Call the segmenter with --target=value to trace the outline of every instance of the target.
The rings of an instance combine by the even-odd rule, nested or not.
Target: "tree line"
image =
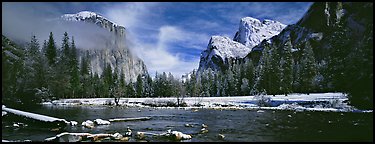
[[[317,73],[316,66],[311,46],[307,43],[303,50],[303,55],[299,61],[293,61],[291,47],[286,47],[279,49],[266,46],[263,51],[262,58],[259,63],[255,63],[250,59],[245,60],[231,59],[229,64],[229,68],[223,71],[215,71],[209,68],[199,72],[193,70],[189,78],[182,82],[180,78],[176,78],[170,73],[156,73],[154,78],[147,74],[142,75],[138,75],[135,82],[126,82],[124,72],[116,67],[113,69],[109,63],[105,66],[102,74],[94,73],[90,70],[90,57],[87,50],[81,58],[79,62],[74,37],[69,37],[67,32],[65,32],[61,43],[61,47],[57,48],[52,31],[51,32],[48,40],[44,40],[43,44],[41,47],[36,36],[32,36],[30,41],[25,49],[21,49],[25,53],[21,57],[24,63],[19,66],[17,72],[21,72],[16,76],[17,80],[12,79],[5,76],[7,84],[19,88],[13,89],[3,88],[3,96],[13,95],[22,99],[38,101],[49,100],[64,98],[91,98],[148,97],[196,96],[229,96],[254,95],[265,92],[268,94],[287,94],[293,92],[311,92],[315,90]]]

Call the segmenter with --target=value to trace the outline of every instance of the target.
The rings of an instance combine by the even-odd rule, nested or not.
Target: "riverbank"
[[[312,93],[310,94],[290,94],[287,96],[283,95],[243,96],[219,97],[188,97],[180,98],[180,108],[183,109],[202,108],[217,109],[269,109],[276,110],[317,111],[349,112],[372,112],[372,110],[366,111],[359,110],[347,104],[347,95],[343,93]],[[119,106],[132,107],[145,107],[168,108],[177,108],[177,97],[169,97],[167,98],[120,98],[119,103],[118,101]],[[114,98],[80,98],[78,99],[65,99],[55,100],[51,102],[44,102],[43,105],[61,105],[59,106],[67,105],[71,106],[78,105],[85,105],[98,106],[102,105],[111,106],[115,105]],[[182,102],[184,106],[181,106]]]

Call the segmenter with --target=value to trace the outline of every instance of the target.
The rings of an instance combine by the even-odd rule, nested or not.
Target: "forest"
[[[48,40],[44,40],[43,44],[41,47],[36,36],[32,36],[30,42],[23,48],[11,42],[3,35],[3,45],[7,50],[12,48],[19,54],[12,64],[6,63],[7,59],[13,59],[3,54],[3,70],[8,71],[3,73],[3,86],[2,93],[4,97],[2,101],[20,101],[25,103],[32,100],[35,103],[64,98],[92,98],[145,97],[172,97],[201,96],[205,97],[214,96],[235,96],[265,94],[279,94],[320,92],[329,90],[321,85],[313,53],[311,46],[306,46],[303,50],[304,55],[302,57],[299,65],[293,64],[292,53],[291,49],[286,48],[281,51],[277,51],[277,49],[265,49],[263,52],[263,57],[259,64],[255,63],[250,59],[245,60],[231,59],[228,68],[224,71],[214,71],[209,68],[201,72],[194,70],[188,75],[185,76],[186,80],[180,78],[176,78],[170,73],[163,72],[155,74],[154,78],[147,74],[138,76],[136,82],[126,82],[122,71],[119,71],[116,66],[113,70],[109,63],[105,68],[102,74],[94,73],[90,71],[90,65],[88,52],[79,60],[73,36],[71,39],[65,31],[61,44],[61,48],[57,48],[52,31]]]

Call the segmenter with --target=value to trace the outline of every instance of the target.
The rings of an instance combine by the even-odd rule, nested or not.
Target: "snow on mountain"
[[[84,21],[86,19],[93,18],[93,17],[97,19],[99,23],[101,17],[101,19],[104,19],[109,21],[108,19],[100,15],[95,13],[96,12],[86,11],[82,11],[80,12],[79,12],[75,14],[65,14],[60,17],[62,18],[69,21]],[[119,25],[111,21],[110,22],[114,24],[112,25],[118,26],[119,26]]]
[[[214,70],[224,70],[228,66],[228,62],[232,59],[243,58],[250,53],[252,48],[257,45],[264,40],[269,39],[274,36],[280,33],[286,26],[280,22],[266,19],[262,21],[255,18],[249,17],[245,17],[240,20],[239,29],[236,34],[233,40],[227,37],[217,36],[212,36],[210,40],[206,50],[201,53],[200,63],[199,66],[198,71],[201,71],[210,68]]]
[[[257,45],[265,39],[268,39],[280,33],[286,26],[285,24],[279,23],[281,22],[266,19],[261,22],[261,21],[255,18],[249,17],[245,17],[240,20],[239,29],[236,34],[233,40],[241,43],[251,48]]]
[[[96,24],[97,25],[110,31],[110,32],[114,32],[115,34],[121,36],[119,37],[124,37],[125,35],[125,27],[117,24],[116,23],[109,20],[101,15],[94,12],[88,11],[82,11],[75,14],[65,14],[61,16],[61,19],[68,21],[83,21]]]
[[[251,48],[230,39],[231,38],[220,36],[212,36],[210,40],[206,50],[201,53],[201,55],[199,67],[198,71],[203,70],[209,68],[216,70],[219,69],[223,69],[228,63],[228,59],[233,58],[242,58],[246,56],[251,50]]]

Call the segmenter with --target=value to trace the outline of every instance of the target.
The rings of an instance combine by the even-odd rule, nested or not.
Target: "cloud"
[[[121,25],[124,25],[127,29],[128,41],[132,43],[130,48],[144,61],[151,75],[154,75],[156,71],[161,72],[171,72],[176,78],[180,78],[182,74],[189,72],[198,67],[199,61],[199,57],[183,54],[187,51],[192,50],[198,50],[200,51],[206,47],[201,45],[207,45],[209,38],[208,34],[186,30],[186,27],[181,27],[173,25],[167,20],[168,18],[165,14],[165,8],[172,5],[160,3],[116,3],[103,8],[102,7],[103,13],[108,19],[112,20]]]
[[[60,20],[59,17],[64,13],[60,11],[60,7],[55,6],[50,3],[3,3],[2,8],[2,30],[4,35],[14,40],[21,42],[29,42],[32,35],[36,35],[39,40],[40,45],[42,45],[43,41],[48,39],[50,32],[52,32],[57,46],[60,47],[63,35],[64,32],[68,32],[69,37],[74,36],[77,48],[92,48],[96,49],[101,48],[105,48],[109,45],[106,43],[115,37],[107,31],[103,29],[99,29],[96,25],[92,24],[76,22],[68,22]]]
[[[184,55],[183,52],[190,49],[195,49],[199,46],[194,47],[194,43],[189,43],[194,35],[200,35],[192,32],[185,31],[177,27],[168,25],[160,27],[156,40],[158,41],[147,43],[133,36],[129,36],[129,41],[133,42],[133,49],[138,55],[146,64],[150,74],[154,76],[155,72],[171,72],[175,78],[180,78],[182,74],[187,73],[198,67],[199,61],[199,57],[193,57],[192,59],[188,59],[181,57]],[[178,48],[180,48],[185,50],[181,50],[176,53],[169,52]]]
[[[129,2],[131,3],[114,3],[110,5],[104,6],[101,8],[103,12],[103,15],[107,16],[107,18],[121,25],[122,25],[130,30],[135,30],[135,32],[137,32],[136,30],[140,28],[150,30],[152,30],[158,27],[158,25],[154,25],[149,23],[153,21],[158,17],[157,13],[158,9],[158,3],[150,3],[152,2],[144,3],[134,3]]]

